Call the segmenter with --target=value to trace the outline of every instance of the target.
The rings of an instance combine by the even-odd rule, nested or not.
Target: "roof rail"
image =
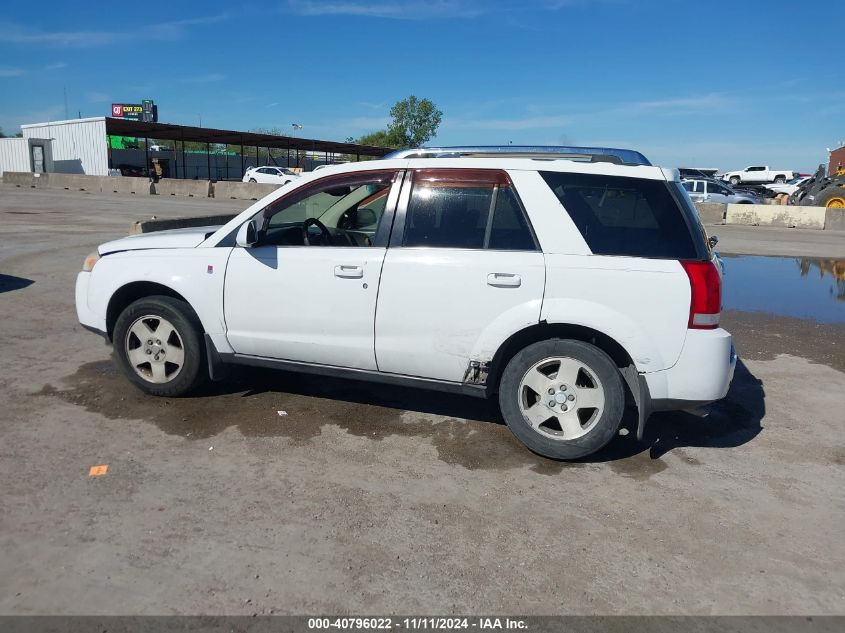
[[[383,157],[385,159],[415,158],[480,157],[517,157],[537,159],[564,159],[591,162],[607,162],[626,165],[651,165],[644,155],[637,151],[628,149],[566,146],[465,146],[421,148],[398,150]]]

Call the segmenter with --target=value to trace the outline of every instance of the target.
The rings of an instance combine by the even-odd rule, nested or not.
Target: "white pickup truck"
[[[748,166],[742,170],[727,172],[721,176],[722,180],[728,181],[733,186],[743,183],[750,183],[761,184],[774,182],[775,183],[781,184],[794,178],[797,174],[791,170],[775,170],[771,169],[767,166]]]

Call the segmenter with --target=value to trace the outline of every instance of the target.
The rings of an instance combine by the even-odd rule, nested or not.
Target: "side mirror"
[[[715,248],[718,242],[719,241],[717,236],[713,235],[708,238],[708,242],[711,248]]]
[[[250,222],[244,223],[239,229],[236,238],[236,243],[238,247],[249,248],[255,246],[257,242],[257,236],[258,232],[257,228],[257,224],[255,220],[248,221]]]

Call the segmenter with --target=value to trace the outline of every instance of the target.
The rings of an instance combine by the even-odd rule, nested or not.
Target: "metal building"
[[[327,163],[331,156],[341,155],[359,159],[363,157],[379,157],[393,151],[387,148],[277,135],[128,120],[108,116],[21,125],[22,138],[0,139],[0,175],[4,171],[50,172],[104,176],[124,171],[122,162],[135,162],[127,166],[141,172],[122,175],[149,175],[154,178],[167,177],[219,180],[240,179],[247,167],[262,164],[278,164],[281,152],[286,152],[285,164],[300,167],[301,156],[323,154]],[[109,137],[132,137],[143,141],[143,150],[115,149],[109,146]],[[211,147],[238,147],[233,156],[221,156]],[[155,151],[150,149],[152,139],[172,141],[167,148],[158,146]],[[203,146],[204,151],[186,150],[186,143]],[[163,165],[170,168],[156,173],[153,168]],[[224,165],[220,167],[218,159],[223,160]]]
[[[44,171],[62,173],[96,175],[103,176],[108,175],[108,151],[105,116],[91,118],[22,125],[21,129],[24,139],[49,139],[49,145],[51,164],[46,164]],[[38,153],[35,141],[29,145]],[[44,150],[46,163],[47,146]],[[32,171],[37,171],[34,165]]]

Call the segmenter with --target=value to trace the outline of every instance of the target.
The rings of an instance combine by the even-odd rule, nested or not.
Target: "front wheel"
[[[249,181],[249,183],[255,183],[258,181],[254,178],[250,178]]]
[[[151,296],[134,301],[118,317],[113,333],[114,349],[118,363],[130,381],[143,391],[152,395],[169,397],[182,395],[194,389],[205,378],[205,355],[200,335],[201,329],[197,318],[188,304],[183,301],[167,296]]]
[[[554,459],[574,459],[591,454],[605,446],[617,433],[624,411],[624,391],[621,376],[615,364],[606,353],[592,345],[576,340],[553,339],[532,344],[515,355],[504,369],[499,389],[499,403],[505,422],[516,437],[535,453]]]

